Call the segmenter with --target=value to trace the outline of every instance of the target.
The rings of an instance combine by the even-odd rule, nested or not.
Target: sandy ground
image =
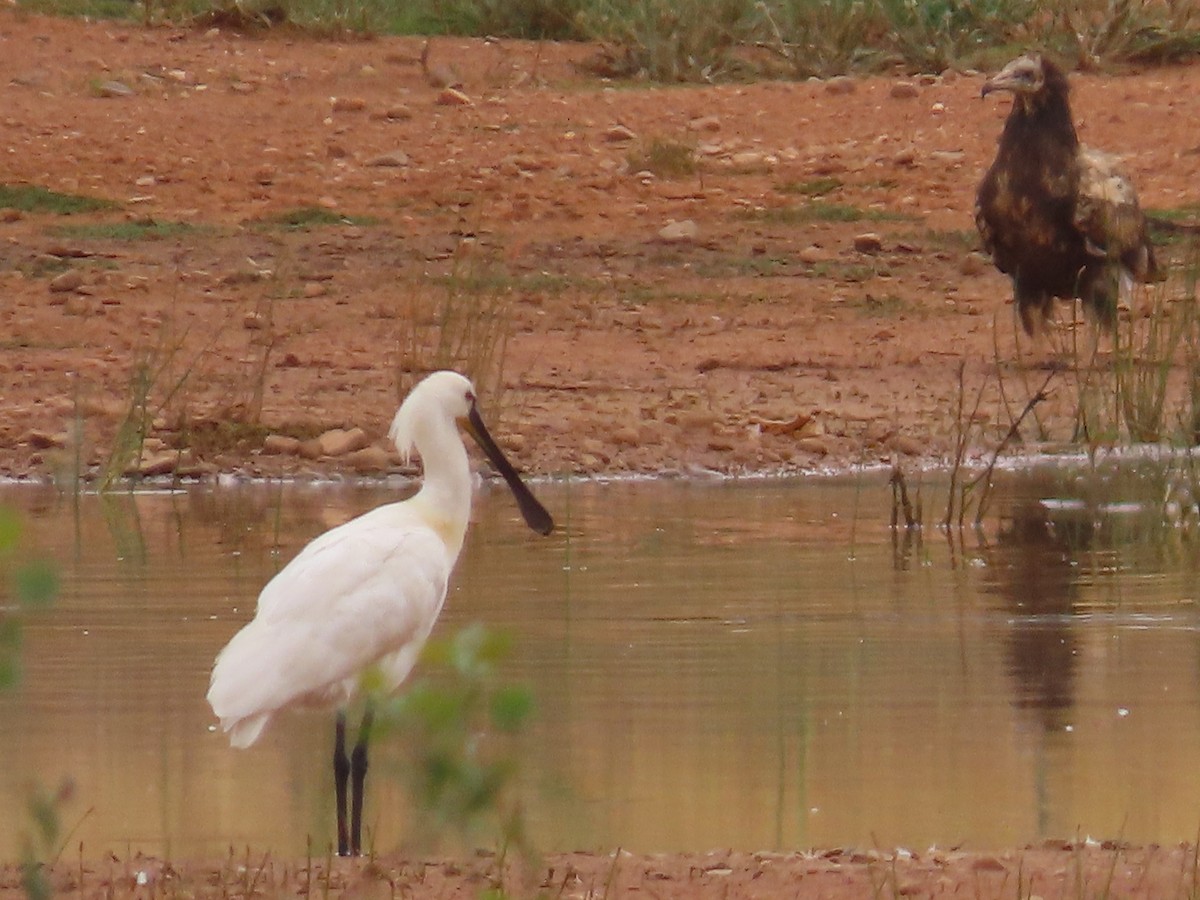
[[[268,855],[232,853],[228,859],[206,864],[169,862],[147,857],[58,866],[48,880],[61,895],[122,898],[164,896],[229,897],[337,896],[347,898],[472,898],[484,896],[587,898],[622,897],[677,898],[797,898],[801,900],[844,900],[880,897],[975,898],[982,900],[1049,898],[1141,898],[1163,900],[1196,896],[1196,855],[1193,847],[1134,848],[1113,844],[1074,844],[1060,843],[993,853],[932,849],[924,852],[835,849],[803,853],[711,851],[707,853],[635,855],[624,852],[559,854],[527,867],[510,863],[501,867],[491,855],[455,860],[388,857],[372,860],[279,861]],[[0,896],[18,896],[19,872],[11,866],[0,870]]]
[[[17,476],[96,471],[112,457],[122,422],[146,423],[145,470],[278,472],[376,471],[391,464],[382,436],[415,371],[453,361],[478,377],[489,420],[527,472],[784,472],[892,457],[944,457],[966,396],[983,445],[997,438],[1040,383],[1049,344],[1016,346],[1009,285],[977,252],[971,213],[975,185],[992,155],[1008,101],[979,97],[981,74],[684,88],[605,83],[580,70],[590,46],[436,40],[428,73],[418,64],[420,42],[401,38],[323,43],[302,38],[54,21],[7,11],[0,15],[0,88],[4,93],[3,183],[113,200],[114,209],[71,214],[8,211],[0,224],[3,419],[0,423],[0,470]],[[1077,117],[1083,139],[1123,155],[1149,208],[1195,205],[1200,174],[1200,65],[1074,80]],[[695,151],[696,171],[673,177],[652,174],[645,161],[654,144]],[[290,228],[280,221],[312,207],[338,214],[328,223]],[[1075,393],[1064,383],[1043,410],[1070,410]],[[452,66],[456,91],[430,83]],[[321,445],[300,442],[340,428]]]
[[[112,208],[68,215],[38,210],[0,212],[0,473],[36,477],[100,471],[111,457],[123,422],[145,423],[144,471],[273,474],[380,472],[396,464],[381,436],[415,372],[455,359],[477,375],[493,428],[524,470],[539,474],[799,471],[866,460],[943,458],[951,447],[962,395],[983,391],[975,437],[994,441],[1042,380],[1047,344],[1017,347],[1007,281],[977,254],[971,215],[974,188],[993,151],[1008,102],[979,99],[981,74],[695,87],[608,84],[579,70],[591,47],[439,39],[423,72],[417,40],[387,39],[340,42],[49,20],[0,11],[0,85],[5,140],[1,183],[106,199]],[[555,857],[534,881],[561,897],[1184,896],[1195,887],[1189,849],[1053,846],[969,853],[830,850],[814,854],[706,854],[613,859],[608,853]],[[1074,79],[1077,120],[1084,140],[1123,154],[1147,206],[1168,210],[1200,201],[1200,66]],[[134,896],[137,871],[196,895],[317,890],[300,862],[239,870],[230,863],[188,865],[126,860],[88,868],[84,895]],[[332,886],[353,896],[476,896],[495,872],[487,859],[429,866],[408,860],[336,865]],[[699,165],[672,178],[648,160],[654,147],[689,149]],[[1065,388],[1045,405],[1047,422],[1072,406]],[[63,889],[77,888],[78,871],[65,863],[56,874]]]

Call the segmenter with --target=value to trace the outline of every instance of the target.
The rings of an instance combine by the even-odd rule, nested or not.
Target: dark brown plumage
[[[1072,122],[1067,76],[1056,64],[1038,53],[1014,59],[983,85],[983,95],[1000,90],[1012,92],[1014,99],[1001,136],[996,157],[979,187],[975,212],[977,228],[998,269],[1012,277],[1016,305],[1025,331],[1030,334],[1052,315],[1054,298],[1078,299],[1101,326],[1110,330],[1115,322],[1119,292],[1134,279],[1147,282],[1157,278],[1157,267],[1133,184],[1114,157],[1080,145]]]

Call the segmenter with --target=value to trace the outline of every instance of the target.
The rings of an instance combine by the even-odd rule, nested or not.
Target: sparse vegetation
[[[800,182],[788,182],[779,186],[778,191],[784,194],[797,194],[811,198],[822,197],[837,190],[843,186],[842,180],[834,177],[828,177],[815,178]]]
[[[514,794],[519,765],[512,739],[523,730],[534,708],[529,689],[504,682],[498,670],[511,651],[508,638],[479,624],[470,624],[448,638],[431,641],[422,655],[422,675],[398,696],[382,699],[378,707],[376,736],[399,750],[398,772],[407,780],[414,818],[405,844],[427,851],[437,846],[445,836],[456,840],[462,850],[482,845],[498,847],[500,866],[509,849],[528,856],[533,852],[526,833],[520,804]]]
[[[601,48],[592,65],[599,74],[617,77],[644,77],[663,82],[712,81],[751,77],[820,77],[900,66],[910,71],[937,72],[949,67],[991,67],[1010,54],[1014,46],[1041,45],[1084,68],[1117,63],[1167,62],[1200,55],[1200,11],[1191,0],[980,0],[973,2],[894,0],[624,0],[427,0],[398,6],[379,0],[145,0],[136,5],[114,0],[22,0],[22,6],[41,12],[109,18],[180,21],[250,30],[291,26],[320,34],[348,32],[366,33],[492,35],[517,38],[595,41]]]
[[[462,372],[473,380],[484,406],[498,415],[502,402],[506,353],[512,327],[510,308],[516,293],[517,282],[506,274],[497,264],[474,259],[466,252],[447,275],[428,279],[426,283],[404,293],[403,307],[398,318],[396,373],[396,397],[403,397],[417,379],[429,372],[449,368]]]
[[[13,209],[30,213],[46,213],[58,215],[69,215],[78,213],[113,209],[118,205],[105,199],[57,192],[35,185],[0,185],[0,208]]]
[[[56,225],[50,230],[57,236],[86,240],[106,240],[128,242],[177,238],[209,231],[212,227],[182,222],[161,221],[147,218],[112,222],[98,222]]]
[[[813,200],[802,205],[792,206],[766,207],[747,211],[740,215],[747,220],[793,225],[821,222],[898,221],[904,221],[911,217],[902,214],[880,209],[863,208],[848,204],[832,203],[821,200]]]
[[[321,227],[348,225],[367,226],[378,224],[378,220],[371,217],[347,215],[319,206],[310,205],[288,210],[256,220],[254,224],[261,227],[279,227],[291,230],[304,230]]]
[[[668,179],[683,178],[696,174],[698,167],[694,146],[688,142],[655,137],[644,142],[640,142],[627,153],[626,160],[628,170],[634,173],[646,171],[658,177]]]

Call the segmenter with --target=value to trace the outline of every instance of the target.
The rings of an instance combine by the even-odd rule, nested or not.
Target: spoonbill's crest
[[[276,712],[295,707],[331,705],[338,707],[334,757],[339,855],[361,853],[361,813],[372,713],[369,699],[352,757],[345,755],[346,706],[358,693],[363,676],[372,671],[386,690],[394,690],[407,678],[441,610],[469,520],[472,484],[468,456],[457,427],[459,423],[470,433],[511,488],[528,526],[547,535],[554,523],[491,438],[477,410],[472,382],[457,373],[445,371],[429,375],[410,392],[395,416],[389,433],[402,455],[417,451],[424,470],[423,484],[414,497],[374,509],[315,538],[261,590],[255,618],[243,627],[216,657],[207,698],[234,747],[253,745]],[[353,775],[353,803],[347,828],[347,780]]]

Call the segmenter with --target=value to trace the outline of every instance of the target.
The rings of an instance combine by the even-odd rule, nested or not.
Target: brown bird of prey
[[[974,218],[984,245],[999,270],[1012,278],[1017,311],[1028,335],[1052,316],[1054,298],[1081,299],[1086,312],[1107,331],[1115,324],[1120,292],[1131,289],[1134,280],[1149,282],[1158,278],[1154,254],[1146,232],[1146,222],[1130,179],[1115,157],[1080,144],[1071,117],[1067,76],[1055,63],[1041,54],[1026,54],[1014,60],[983,84],[982,95],[1007,90],[1014,99],[1000,138],[997,154],[978,189]]]

